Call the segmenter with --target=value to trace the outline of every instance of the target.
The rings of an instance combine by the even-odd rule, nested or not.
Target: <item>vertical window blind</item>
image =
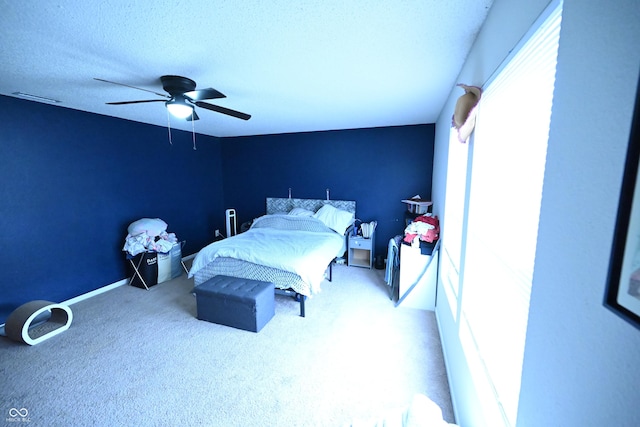
[[[459,289],[460,265],[462,245],[464,212],[465,212],[465,200],[467,173],[468,144],[461,144],[458,139],[458,133],[453,127],[450,132],[447,171],[447,179],[445,197],[446,203],[445,210],[446,235],[442,240],[442,256],[440,260],[440,275],[446,297],[455,321],[458,313],[457,306]]]
[[[562,2],[557,1],[552,4],[486,85],[478,109],[476,127],[469,150],[467,173],[469,178],[467,187],[462,185],[459,177],[453,180],[454,187],[466,192],[465,221],[450,212],[448,205],[445,215],[445,233],[452,228],[449,219],[459,223],[464,235],[451,234],[462,246],[457,254],[455,243],[449,246],[452,266],[459,262],[461,284],[458,299],[460,310],[458,317],[462,346],[476,384],[483,383],[483,405],[493,405],[491,425],[515,426],[516,422],[532,280],[550,120],[551,116],[561,18]],[[459,194],[454,199],[456,204],[463,199]],[[447,171],[460,173],[457,167]],[[443,248],[449,236],[445,234]]]

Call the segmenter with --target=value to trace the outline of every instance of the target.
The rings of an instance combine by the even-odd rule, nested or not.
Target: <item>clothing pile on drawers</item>
[[[421,241],[432,243],[438,240],[440,230],[438,217],[431,214],[427,214],[416,217],[405,229],[405,233],[404,242],[411,243],[417,238]]]

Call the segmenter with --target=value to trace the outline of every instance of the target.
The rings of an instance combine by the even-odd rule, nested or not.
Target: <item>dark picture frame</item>
[[[611,255],[610,267],[604,305],[640,330],[640,183],[638,173],[638,167],[640,160],[640,85],[637,90],[628,148],[627,153]]]

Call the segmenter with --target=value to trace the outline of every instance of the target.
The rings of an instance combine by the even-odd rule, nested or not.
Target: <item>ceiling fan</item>
[[[172,115],[190,121],[199,119],[194,107],[196,106],[244,120],[249,120],[251,115],[247,114],[224,107],[203,102],[205,100],[225,98],[225,95],[213,88],[202,89],[196,90],[196,82],[186,77],[171,75],[166,75],[160,77],[164,90],[169,94],[164,94],[141,88],[98,78],[93,79],[103,82],[132,88],[152,93],[165,99],[140,100],[132,101],[108,102],[107,105],[118,105],[153,102],[165,102],[166,107]]]

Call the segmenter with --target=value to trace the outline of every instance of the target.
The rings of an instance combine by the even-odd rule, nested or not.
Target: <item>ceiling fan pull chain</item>
[[[171,130],[170,123],[170,119],[169,112],[167,109],[167,114],[168,124],[167,129],[168,127],[168,132],[169,142],[171,146],[172,144]]]
[[[193,115],[194,114],[192,111],[192,121],[191,119],[192,127],[193,147],[194,152],[196,149],[196,145],[195,128],[195,121]]]

